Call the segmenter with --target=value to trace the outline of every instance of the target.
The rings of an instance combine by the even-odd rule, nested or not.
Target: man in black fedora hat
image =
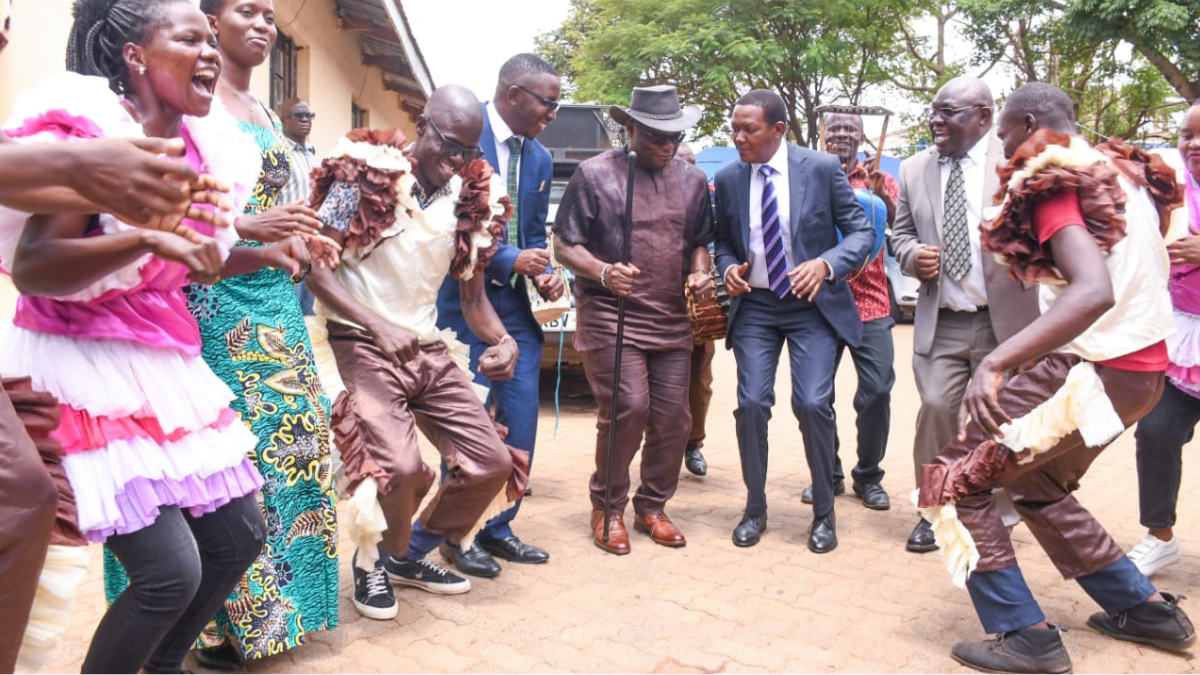
[[[623,516],[631,481],[629,467],[638,449],[642,446],[641,483],[634,497],[635,527],[661,546],[685,546],[686,538],[664,513],[665,504],[675,492],[690,427],[688,396],[692,343],[684,287],[702,298],[712,294],[708,245],[714,235],[706,178],[701,170],[674,156],[687,131],[701,116],[696,106],[680,107],[675,86],[634,88],[630,107],[613,106],[609,113],[627,132],[628,144],[580,163],[565,191],[554,224],[556,258],[576,275],[577,329],[574,346],[582,353],[586,373],[598,406],[596,470],[591,476],[592,528],[596,545],[613,554],[624,555],[631,550]],[[625,313],[617,410],[612,409],[619,299],[623,298]],[[623,251],[629,152],[637,153],[632,176],[632,223],[630,251]],[[608,457],[610,425],[617,424],[612,461]],[[603,536],[606,520],[610,528],[607,542]]]

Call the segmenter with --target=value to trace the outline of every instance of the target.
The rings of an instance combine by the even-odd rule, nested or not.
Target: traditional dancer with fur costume
[[[1065,578],[1075,579],[1104,610],[1090,617],[1088,625],[1114,638],[1180,651],[1195,641],[1192,625],[1171,594],[1160,593],[1134,566],[1094,517],[1071,495],[1092,462],[1110,442],[1154,407],[1162,392],[1168,357],[1164,340],[1174,329],[1167,287],[1168,263],[1159,228],[1161,212],[1179,203],[1173,172],[1161,162],[1114,140],[1094,150],[1075,134],[1071,99],[1050,84],[1030,83],[1013,92],[999,118],[998,133],[1009,162],[1000,168],[1004,199],[997,216],[980,228],[984,249],[1004,260],[1016,280],[1040,283],[1041,316],[982,360],[972,378],[961,409],[959,437],[923,468],[918,503],[959,586],[964,580],[985,632],[997,634],[996,639],[956,644],[951,653],[961,663],[989,672],[1070,672],[1071,662],[1057,627],[1048,623],[1023,578],[991,490],[1003,486],[1032,533]]]
[[[330,345],[347,390],[334,404],[334,430],[353,492],[346,527],[357,546],[354,567],[354,605],[369,619],[391,619],[398,611],[390,581],[444,594],[467,592],[471,584],[425,557],[445,540],[459,546],[489,509],[493,516],[522,494],[527,463],[514,473],[514,460],[525,460],[527,453],[507,449],[469,381],[466,347],[437,327],[437,294],[447,275],[459,279],[463,314],[473,334],[491,345],[478,356],[479,369],[491,382],[512,378],[519,350],[486,298],[483,273],[511,209],[499,180],[480,156],[483,111],[475,97],[464,87],[448,85],[434,91],[416,125],[417,140],[408,150],[399,131],[356,130],[343,139],[315,173],[313,198],[326,234],[345,246],[338,271],[313,270],[308,283],[316,298],[317,315],[326,318]],[[412,518],[435,480],[435,472],[420,459],[417,428],[439,449],[447,475],[416,524]]]

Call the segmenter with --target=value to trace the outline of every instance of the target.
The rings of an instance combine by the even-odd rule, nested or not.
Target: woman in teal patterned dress
[[[228,637],[245,659],[259,659],[305,643],[308,633],[337,627],[339,598],[335,497],[331,472],[329,404],[318,379],[307,330],[291,277],[285,271],[266,269],[211,285],[188,287],[188,301],[202,333],[204,359],[239,397],[232,404],[259,439],[253,458],[265,480],[261,500],[268,527],[267,544],[201,639],[200,663],[213,668],[237,667],[237,656],[224,641]],[[276,34],[271,0],[202,0],[201,9],[213,19],[224,64],[217,90],[220,99],[262,150],[262,172],[245,214],[235,223],[244,246],[259,246],[295,234],[314,234],[319,224],[312,210],[298,204],[276,205],[276,198],[289,177],[289,158],[278,117],[249,93],[250,72],[269,56]],[[123,574],[107,574],[110,593],[124,587]],[[106,555],[106,572],[119,572],[115,559]]]

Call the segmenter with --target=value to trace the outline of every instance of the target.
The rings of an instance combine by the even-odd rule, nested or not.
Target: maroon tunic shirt
[[[684,289],[693,249],[711,243],[715,233],[704,172],[678,158],[659,172],[635,168],[631,261],[642,273],[634,279],[632,295],[626,299],[624,344],[650,351],[689,350],[693,348]],[[627,174],[627,147],[603,153],[580,164],[567,187],[556,215],[552,231],[562,242],[586,247],[597,259],[611,264],[621,261]],[[615,347],[618,298],[597,281],[577,277],[574,282],[577,316],[575,348],[581,351]]]

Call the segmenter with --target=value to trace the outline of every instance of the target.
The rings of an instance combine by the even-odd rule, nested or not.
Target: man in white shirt
[[[963,76],[950,81],[939,90],[927,114],[935,146],[905,161],[901,166],[899,201],[891,239],[903,271],[922,280],[915,320],[913,371],[922,402],[917,419],[914,452],[915,481],[920,482],[920,467],[929,462],[956,436],[957,416],[971,374],[997,344],[1029,324],[1038,315],[1036,294],[1009,278],[1007,270],[989,255],[980,255],[979,228],[984,206],[990,206],[1000,183],[994,168],[1003,158],[1001,146],[989,137],[993,122],[993,99],[988,86],[978,78]],[[937,549],[929,523],[921,519],[906,542],[908,551],[925,552]]]

